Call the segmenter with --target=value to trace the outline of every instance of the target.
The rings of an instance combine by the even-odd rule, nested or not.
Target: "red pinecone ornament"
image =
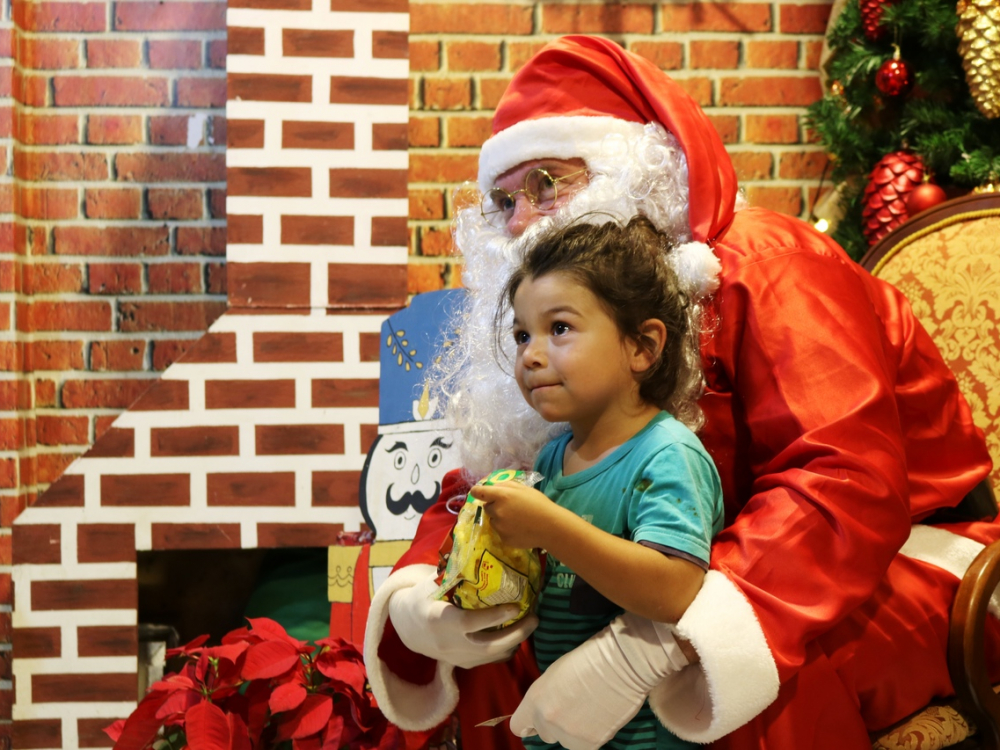
[[[906,204],[909,194],[923,182],[923,177],[926,170],[921,157],[912,152],[904,150],[888,154],[881,159],[873,169],[863,195],[862,230],[870,245],[873,245],[893,229],[907,220],[910,214]]]
[[[884,6],[892,0],[859,0],[859,5],[863,31],[867,39],[874,42],[879,41],[884,38],[887,32],[886,28],[882,26],[881,21]]]
[[[882,93],[890,97],[902,96],[909,92],[913,84],[913,77],[908,64],[903,60],[899,58],[898,48],[893,58],[882,63],[877,72],[875,80],[876,86]]]

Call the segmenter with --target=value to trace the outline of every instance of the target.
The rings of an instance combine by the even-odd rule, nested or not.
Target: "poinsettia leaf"
[[[344,717],[336,713],[333,713],[323,733],[323,744],[321,750],[339,750],[343,744],[342,740],[344,729]]]
[[[234,663],[238,660],[239,656],[249,648],[250,644],[245,641],[239,641],[237,642],[208,648],[204,650],[205,655],[207,656]]]
[[[110,725],[106,727],[104,727],[102,731],[115,743],[121,735],[125,725],[125,719],[118,719]]]
[[[230,750],[231,741],[229,722],[221,708],[207,701],[203,701],[186,712],[185,723],[187,740],[190,750]]]
[[[289,643],[278,641],[267,641],[251,646],[247,651],[243,666],[242,675],[247,680],[264,679],[276,677],[286,672],[300,662],[298,651]]]
[[[155,737],[163,723],[156,715],[160,706],[161,700],[150,700],[148,695],[124,722],[119,735],[115,743],[116,750],[144,750]]]
[[[180,690],[190,690],[195,689],[195,682],[184,674],[172,674],[159,681],[155,682],[149,689],[150,694],[157,692],[165,693],[170,693]]]
[[[230,746],[229,750],[252,750],[252,745],[249,734],[248,728],[241,717],[237,714],[227,712],[226,717],[229,725],[230,741]]]
[[[210,636],[206,633],[197,637],[188,643],[176,648],[166,650],[166,659],[170,659],[181,654],[187,655],[195,653],[203,644],[207,642]]]
[[[308,737],[300,739],[293,738],[292,743],[293,750],[321,750],[321,746],[322,744],[319,736],[315,735],[312,735]]]
[[[320,732],[327,725],[333,710],[333,699],[329,696],[312,694],[307,696],[300,707],[289,717],[288,722],[291,728],[290,733],[292,739],[301,739]]]
[[[260,738],[269,716],[268,704],[270,689],[266,682],[258,681],[249,682],[248,687],[243,696],[247,700],[246,720],[251,738]]]
[[[273,714],[293,710],[299,707],[305,699],[307,694],[306,690],[300,683],[288,682],[277,686],[273,691],[269,700],[269,708]]]
[[[364,666],[347,661],[330,661],[324,660],[317,662],[316,666],[323,675],[336,682],[343,683],[359,694],[364,693],[367,678]]]
[[[251,634],[249,627],[240,627],[229,632],[220,640],[223,645],[244,641],[249,642],[257,642],[261,639],[257,636]]]
[[[288,635],[287,631],[278,623],[268,618],[247,618],[253,632],[267,640],[279,640],[290,644],[299,649],[307,645],[306,642],[295,639]]]
[[[156,715],[158,719],[165,719],[176,713],[185,713],[191,708],[203,700],[202,696],[198,693],[192,690],[172,692],[161,705]]]

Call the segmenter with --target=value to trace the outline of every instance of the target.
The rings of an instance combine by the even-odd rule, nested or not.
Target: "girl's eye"
[[[569,332],[570,328],[566,323],[558,322],[553,324],[552,330],[554,335],[562,335]]]
[[[513,335],[515,343],[518,345],[526,344],[528,342],[529,338],[528,334],[524,331],[515,331]]]

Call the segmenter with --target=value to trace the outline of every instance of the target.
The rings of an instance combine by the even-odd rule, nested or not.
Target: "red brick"
[[[149,119],[150,143],[156,145],[187,145],[188,122],[189,117],[182,115],[151,115]]]
[[[12,545],[12,536],[8,535],[0,535],[0,565],[8,566],[12,564]],[[59,544],[58,526],[55,536],[54,544]],[[60,560],[58,555],[55,560],[57,564]],[[28,525],[21,525],[27,528],[32,528]],[[2,673],[2,668],[0,668],[0,673]],[[8,677],[3,679],[10,679]]]
[[[255,430],[255,455],[323,455],[344,453],[344,425],[336,425],[296,424],[298,425],[256,425]]]
[[[329,197],[358,198],[405,198],[407,194],[407,174],[405,170],[387,169],[341,168],[329,170],[330,180]]]
[[[116,417],[99,417],[96,421],[95,428],[96,442],[86,454],[89,457],[134,457],[134,430],[130,428],[114,428],[110,426]]]
[[[442,3],[415,3],[410,6],[410,34],[450,33],[469,34],[523,35],[533,33],[533,8],[527,5],[521,6],[502,4],[464,4],[449,2]]]
[[[253,358],[255,362],[342,362],[344,357],[343,346],[343,335],[339,333],[302,333],[288,332],[278,333],[256,332],[253,336]]]
[[[61,656],[61,627],[19,628],[13,630],[13,649],[19,658],[56,658]]]
[[[507,59],[507,69],[511,71],[517,71],[548,42],[542,40],[524,41],[517,41],[511,40],[506,43]]]
[[[751,68],[772,69],[795,69],[798,65],[798,43],[794,41],[747,41],[747,66]]]
[[[226,310],[225,302],[209,301],[171,302],[145,302],[123,303],[119,305],[119,330],[123,332],[152,331],[203,331]]]
[[[148,291],[152,294],[194,294],[203,292],[202,275],[202,265],[195,263],[173,263],[151,264],[148,269],[149,287]]]
[[[305,263],[268,263],[243,263],[235,264],[227,271],[230,303],[242,307],[308,307],[310,303],[311,267]]]
[[[373,247],[397,247],[406,246],[408,239],[407,231],[408,227],[407,217],[373,217],[371,221],[371,243]]]
[[[102,115],[92,114],[88,116],[87,135],[87,143],[99,145],[130,145],[144,142],[141,117],[126,115]]]
[[[664,70],[677,70],[683,68],[683,44],[676,42],[644,41],[634,41],[629,46],[630,51],[653,62],[656,66]]]
[[[4,526],[9,527],[13,524],[18,515],[27,507],[28,499],[27,495],[22,494],[18,496],[6,496],[0,497],[0,521]]]
[[[378,406],[378,380],[340,378],[338,379],[313,379],[312,384],[312,408]]]
[[[411,73],[416,72],[426,72],[437,71],[440,67],[440,43],[436,41],[415,41],[411,40],[409,43],[409,63]]]
[[[202,427],[165,428],[152,428],[150,436],[150,449],[152,457],[175,456],[239,456],[239,428],[235,426],[204,426]]]
[[[287,57],[351,58],[355,57],[354,46],[354,32],[349,30],[304,29],[284,28],[282,32],[282,56]]]
[[[436,291],[444,288],[444,264],[430,264],[424,263],[418,264],[410,262],[407,267],[407,292],[412,295],[432,291]]]
[[[14,20],[24,31],[47,32],[101,32],[107,30],[106,16],[107,8],[105,3],[24,2],[14,4]]]
[[[335,308],[380,307],[395,309],[405,303],[406,273],[406,265],[332,264],[328,264],[328,305]]]
[[[90,351],[91,371],[139,371],[144,369],[146,342],[142,341],[127,341],[115,340],[113,341],[100,341],[91,343]]]
[[[78,747],[83,748],[113,748],[114,743],[103,730],[108,724],[109,718],[78,718],[76,721],[77,727]],[[115,721],[127,719],[126,715],[112,717]],[[137,653],[138,645],[129,651],[129,655]]]
[[[771,154],[762,152],[736,152],[731,155],[734,167],[740,182],[752,180],[762,180],[771,178],[772,164],[773,160]]]
[[[151,506],[188,506],[190,502],[190,476],[186,474],[153,474],[119,475],[105,474],[100,477],[102,506],[130,507]]]
[[[310,76],[294,75],[229,73],[227,77],[227,89],[229,98],[257,101],[296,102],[307,103],[312,102],[312,81]]]
[[[134,700],[136,673],[69,674],[35,674],[31,676],[32,698],[36,703],[69,702],[110,702]]]
[[[14,121],[14,135],[23,145],[61,145],[78,143],[80,139],[79,117],[75,115],[53,115],[19,112]]]
[[[65,152],[19,151],[15,156],[15,176],[28,181],[71,181],[104,180],[108,178],[107,158],[104,154],[80,152]]]
[[[118,31],[215,31],[226,30],[226,4],[218,2],[129,2],[114,4],[114,29]]]
[[[149,67],[153,69],[196,69],[201,68],[202,60],[202,43],[198,40],[175,39],[167,40],[149,40],[148,47]]]
[[[209,67],[213,69],[225,69],[226,65],[227,49],[227,39],[216,39],[208,41],[208,57]]]
[[[22,186],[15,195],[16,200],[15,210],[22,217],[30,219],[43,219],[52,220],[76,218],[78,216],[79,194],[77,189],[38,188],[34,187]]]
[[[293,380],[245,380],[237,381],[207,380],[205,384],[205,401],[207,409],[258,408],[295,408],[295,385]]]
[[[445,215],[443,190],[413,189],[409,191],[409,218],[415,220],[438,220],[443,219]]]
[[[708,78],[694,77],[689,78],[678,78],[674,80],[692,97],[699,106],[705,107],[713,105],[714,101],[713,86],[712,80]]]
[[[206,263],[207,274],[206,291],[210,294],[227,294],[228,289],[227,278],[227,265],[224,263]]]
[[[764,32],[772,30],[771,8],[769,4],[761,3],[706,3],[670,4],[661,6],[661,29],[666,32],[716,31],[737,32]]]
[[[118,179],[122,181],[153,182],[167,181],[212,182],[222,182],[226,180],[225,158],[224,154],[185,153],[151,154],[135,153],[137,154],[118,154],[115,159]]]
[[[97,416],[95,419],[95,432],[96,440],[99,441],[107,434],[116,433],[134,432],[130,429],[111,429],[113,424],[118,417],[110,415],[108,416]],[[134,453],[125,454],[116,454],[119,455],[134,455]],[[112,440],[109,436],[107,440]]]
[[[264,55],[264,28],[237,27],[230,26],[227,33],[228,39],[228,46],[230,54],[247,55]]]
[[[295,505],[295,476],[293,472],[259,473],[244,472],[231,474],[227,473],[208,474],[207,481],[208,506],[246,506],[263,507],[267,506],[290,507]]]
[[[142,292],[142,266],[137,263],[92,263],[89,267],[89,293],[94,294],[137,294]]]
[[[339,104],[362,104],[366,105],[379,104],[403,104],[408,101],[409,81],[401,79],[344,77],[334,76],[330,80],[330,103]]]
[[[210,188],[208,192],[209,198],[209,213],[212,218],[226,219],[226,211],[226,201],[227,193],[224,188]]]
[[[799,216],[802,209],[802,197],[800,188],[788,187],[758,186],[747,186],[747,197],[750,205],[763,207],[793,216]]]
[[[141,193],[139,189],[94,188],[85,190],[85,214],[88,218],[97,219],[136,219],[141,217]]]
[[[720,95],[720,105],[725,106],[807,106],[821,98],[822,94],[818,78],[813,75],[801,77],[781,76],[769,77],[721,78]]]
[[[467,41],[449,41],[446,47],[446,59],[449,70],[453,72],[496,71],[501,70],[501,51],[499,42]]]
[[[25,294],[65,292],[77,292],[83,290],[83,265],[67,265],[56,263],[38,263],[22,266],[22,288]]]
[[[10,458],[0,459],[0,488],[5,489],[10,489],[17,488],[17,464],[15,460]],[[5,526],[11,525],[6,522]]]
[[[20,719],[13,722],[12,746],[22,750],[32,750],[42,748],[51,748],[62,747],[62,720],[58,719]],[[30,3],[19,3],[18,5],[28,4]]]
[[[831,4],[818,4],[799,5],[791,4],[783,4],[779,6],[779,31],[783,34],[796,34],[800,33],[815,34],[821,34],[825,33],[831,10]]]
[[[828,159],[825,153],[821,151],[811,151],[807,152],[794,152],[784,153],[780,156],[778,173],[778,177],[784,179],[819,179],[828,163]]]
[[[201,189],[193,188],[170,188],[158,189],[152,188],[147,191],[147,205],[150,216],[155,219],[193,220],[204,218],[204,194]]]
[[[229,148],[263,148],[264,142],[264,120],[238,120],[234,119],[228,121],[226,143]],[[312,127],[319,127],[319,123],[314,123]]]
[[[372,150],[393,150],[406,152],[408,148],[408,125],[399,123],[372,123]]]
[[[690,67],[697,69],[701,68],[720,69],[733,69],[739,66],[740,45],[738,41],[690,41]]]
[[[77,626],[77,633],[78,654],[82,657],[117,656],[134,656],[138,650],[138,635],[136,626]],[[86,745],[81,742],[80,747],[90,747],[95,745]],[[109,539],[110,543],[118,543],[117,539],[113,540]],[[134,561],[134,547],[132,559],[122,561]]]
[[[153,384],[128,408],[133,411],[142,411],[187,410],[189,406],[189,383],[184,380],[161,380],[152,381]]]
[[[336,12],[407,12],[408,6],[406,0],[331,0],[330,9]],[[261,2],[265,3],[276,2],[296,2],[296,0],[249,0],[252,2]],[[248,0],[233,0],[237,2],[247,2]]]
[[[59,452],[57,453],[38,453],[37,458],[37,484],[46,485],[55,482],[64,474],[69,465],[79,457],[82,453],[73,453]]]
[[[87,68],[137,68],[141,66],[141,49],[140,44],[137,40],[121,39],[91,39],[87,41]]]
[[[472,81],[468,78],[435,78],[425,77],[423,83],[423,98],[425,108],[429,110],[452,110],[467,109],[471,107],[472,95]]]
[[[224,77],[200,78],[182,78],[177,81],[177,106],[186,107],[211,108],[224,108],[227,100],[227,83]]]
[[[118,107],[141,106],[157,106],[164,107],[170,105],[169,83],[166,78],[145,77],[141,78],[122,76],[55,76],[53,80],[54,92],[54,101],[56,106],[113,106]]]
[[[62,403],[65,408],[86,408],[91,407],[125,409],[142,393],[149,387],[150,380],[124,379],[105,380],[93,379],[85,380],[67,380],[62,387]]]
[[[428,182],[435,183],[459,183],[468,180],[475,179],[478,171],[478,154],[448,154],[411,154],[410,163],[409,182],[414,183]]]
[[[339,535],[343,530],[343,524],[326,524],[258,523],[257,528],[258,546],[270,548],[291,547],[326,547],[335,544]]]
[[[56,387],[54,381],[45,379],[38,379],[35,383],[35,401],[37,407],[56,406]]]
[[[131,524],[102,524],[82,523],[77,526],[77,558],[80,563],[115,562],[134,562],[136,558],[135,551],[135,527]]]
[[[587,4],[583,5],[567,4],[543,4],[541,22],[543,33],[563,34],[570,33],[626,33],[649,34],[653,32],[654,20],[654,6],[650,5]]]
[[[492,132],[492,117],[484,116],[463,117],[459,116],[451,116],[445,119],[447,138],[447,145],[451,147],[474,147],[479,148],[490,136]]]
[[[802,42],[803,52],[803,59],[801,68],[807,70],[818,70],[823,50],[823,42],[816,40]]]
[[[797,115],[751,115],[747,115],[745,141],[751,143],[799,143],[799,121]]]
[[[408,138],[409,146],[414,147],[438,147],[440,144],[440,119],[437,117],[410,117],[408,125]]]
[[[235,167],[228,170],[227,188],[229,195],[239,196],[300,197],[311,197],[311,169],[294,167],[267,167],[263,168]]]
[[[329,245],[354,245],[354,216],[306,216],[284,215],[281,218],[280,240],[282,244]],[[267,266],[258,266],[262,270],[267,271]],[[237,272],[242,280],[245,275]]]
[[[12,531],[13,539],[13,556],[17,564],[58,564],[62,562],[60,528],[58,524],[20,524],[15,526]],[[6,565],[12,564],[8,554]]]
[[[81,445],[86,445],[90,444],[89,423],[89,417],[52,416],[38,415],[36,419],[36,427],[39,444],[53,446],[66,444]]]
[[[80,63],[80,44],[77,40],[62,38],[40,38],[20,37],[18,41],[18,61],[24,68],[39,69],[54,69],[58,70],[77,68]]]
[[[27,75],[18,68],[14,68],[12,76],[6,75],[0,77],[0,96],[6,97],[11,96],[20,103],[30,107],[43,107],[50,106],[48,99],[48,94],[50,78],[44,75]]]
[[[54,252],[59,255],[74,255],[127,256],[150,255],[155,256],[166,255],[169,251],[169,231],[167,227],[109,227],[59,226],[54,229]]]
[[[236,341],[234,333],[206,333],[194,342],[176,342],[180,343],[186,343],[189,347],[183,359],[187,363],[214,363],[221,362],[236,363]]]
[[[241,545],[240,524],[215,524],[153,523],[151,531],[153,549],[238,549]]]
[[[479,100],[477,109],[486,110],[490,110],[495,109],[499,100],[507,88],[511,80],[511,77],[491,78],[483,76],[478,78],[479,92]]]
[[[83,344],[79,341],[35,341],[27,343],[25,351],[26,367],[27,371],[61,371],[74,369],[79,370],[84,369]]]
[[[408,34],[404,31],[372,31],[372,56],[377,59],[408,59]]]
[[[111,306],[105,302],[37,301],[29,303],[18,303],[18,329],[26,331],[110,331],[111,315]]]
[[[181,255],[198,255],[225,256],[227,227],[182,227],[177,229],[177,253]],[[228,220],[232,222],[233,216]],[[231,183],[228,189],[232,189]]]
[[[739,117],[735,115],[708,115],[709,119],[712,123],[720,137],[725,144],[739,143]]]
[[[293,121],[287,120],[282,122],[281,138],[283,148],[332,149],[355,149],[354,123]],[[230,129],[235,141],[239,143],[238,147],[263,147],[264,121],[243,121],[239,129]]]

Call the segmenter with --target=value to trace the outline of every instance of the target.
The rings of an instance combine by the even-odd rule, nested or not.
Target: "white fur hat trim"
[[[605,159],[624,156],[624,150],[615,144],[624,141],[632,143],[643,134],[643,124],[606,116],[555,116],[521,121],[492,136],[482,147],[479,168],[479,187],[484,193],[492,188],[497,177],[512,168],[527,161],[546,158],[566,159],[582,158],[592,170],[602,171],[596,162]]]
[[[687,242],[670,251],[668,257],[682,287],[698,298],[704,297],[714,292],[719,286],[719,275],[721,271],[721,263],[708,244],[700,242]]]

